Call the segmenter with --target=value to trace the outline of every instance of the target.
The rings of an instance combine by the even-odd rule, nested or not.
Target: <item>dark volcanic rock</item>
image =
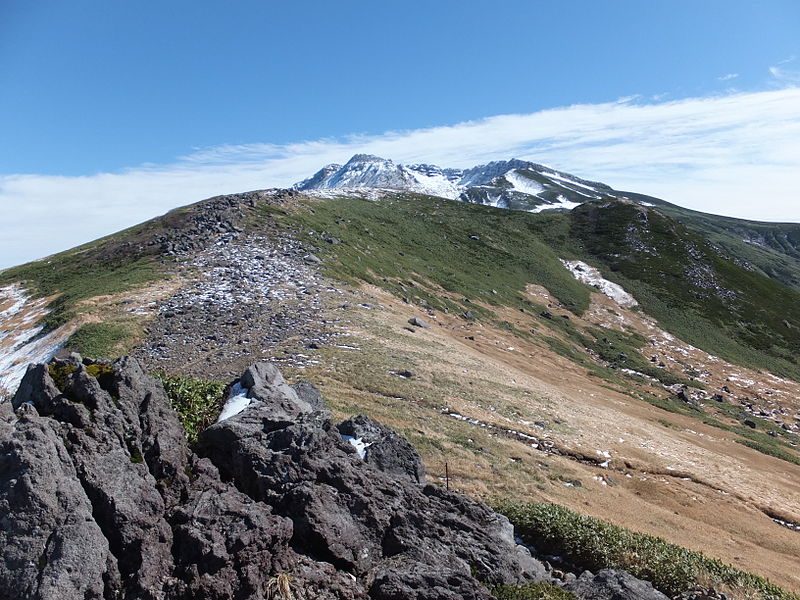
[[[567,584],[566,589],[572,592],[581,600],[669,600],[666,596],[654,588],[651,583],[639,579],[624,571],[615,569],[605,569],[600,571],[595,575],[589,572],[585,572],[572,583]]]
[[[425,479],[424,468],[419,455],[410,443],[391,429],[363,415],[359,415],[345,421],[337,426],[339,433],[360,440],[368,446],[366,450],[364,460],[378,469],[394,476],[409,479],[415,483],[423,483]]]
[[[300,382],[291,386],[299,398],[308,404],[314,410],[323,410],[324,404],[321,394],[317,387],[308,382]]]
[[[326,411],[303,413],[291,423],[276,418],[268,405],[253,402],[242,414],[207,428],[200,436],[200,451],[216,463],[222,474],[253,498],[270,504],[276,513],[291,518],[296,531],[292,543],[300,551],[326,561],[361,578],[384,573],[370,589],[373,597],[394,598],[388,591],[373,596],[398,577],[389,577],[391,563],[414,564],[415,568],[402,572],[405,583],[425,590],[425,579],[434,577],[443,582],[458,581],[451,593],[482,580],[518,582],[547,578],[543,566],[513,541],[513,529],[505,518],[494,513],[485,506],[432,485],[418,486],[421,468],[410,455],[397,455],[397,433],[366,419],[360,417],[344,423],[340,432],[388,438],[383,465],[402,474],[399,479],[361,459],[354,447],[344,440]]]
[[[108,542],[92,515],[92,506],[80,483],[74,466],[66,449],[57,423],[40,417],[32,404],[26,404],[15,416],[6,410],[0,419],[0,513],[3,517],[0,526],[0,598],[75,598],[97,600],[104,598],[105,580],[117,573],[116,561],[110,551]]]
[[[202,432],[197,455],[187,446],[182,428],[159,382],[145,374],[137,360],[126,358],[111,363],[94,363],[72,354],[47,366],[31,366],[13,402],[0,405],[0,599],[115,600],[252,600],[290,595],[299,600],[406,600],[491,600],[484,583],[519,583],[549,579],[543,565],[514,540],[511,523],[482,504],[425,482],[421,460],[410,444],[391,429],[362,415],[334,426],[317,389],[307,383],[290,387],[272,364],[255,363],[239,380],[253,402],[242,412]],[[621,572],[602,572],[595,578],[582,577],[570,584],[581,599],[640,598],[663,600],[648,585]],[[359,440],[365,458],[343,435]]]

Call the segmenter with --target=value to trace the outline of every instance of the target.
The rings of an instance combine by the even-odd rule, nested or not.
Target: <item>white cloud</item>
[[[485,162],[515,157],[537,161],[585,178],[602,181],[617,188],[649,194],[698,210],[756,219],[800,221],[800,87],[787,87],[777,90],[648,103],[636,97],[609,103],[575,105],[519,115],[504,115],[447,126],[277,145],[273,144],[231,145],[199,150],[169,165],[148,165],[119,172],[80,177],[28,175],[0,175],[0,268],[70,247],[212,195],[291,185],[328,163],[346,161],[353,153],[372,153],[402,162],[428,162],[445,166],[466,167]]]
[[[781,83],[800,84],[800,70],[793,70],[775,66],[769,67],[770,74]]]
[[[739,73],[730,73],[723,76],[716,78],[720,81],[729,81],[738,77],[739,77]]]
[[[778,62],[777,65],[769,67],[769,71],[771,75],[776,81],[776,83],[783,86],[790,85],[800,85],[800,70],[787,68],[783,66],[792,63],[796,60],[796,56],[791,56]]]

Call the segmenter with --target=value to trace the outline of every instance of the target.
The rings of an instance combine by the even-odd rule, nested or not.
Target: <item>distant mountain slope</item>
[[[467,169],[444,168],[426,164],[404,165],[372,155],[355,155],[344,165],[328,165],[309,178],[295,185],[294,189],[303,191],[336,189],[375,188],[408,191],[491,206],[534,212],[550,209],[569,209],[588,199],[598,199],[614,192],[611,188],[601,183],[591,182],[531,162],[514,159],[507,161],[497,161]]]
[[[629,200],[642,205],[656,208],[714,244],[742,266],[753,269],[790,287],[800,291],[800,224],[786,224],[759,222],[707,214],[683,208],[660,199],[637,193],[616,190],[605,184],[588,180],[535,163],[515,159],[493,162],[468,169],[455,169],[423,164],[403,165],[379,157],[361,154],[353,156],[345,165],[329,164],[309,178],[295,185],[294,189],[305,191],[344,190],[352,191],[361,188],[401,190],[496,207],[537,213],[545,210],[572,209],[587,201],[605,199]]]

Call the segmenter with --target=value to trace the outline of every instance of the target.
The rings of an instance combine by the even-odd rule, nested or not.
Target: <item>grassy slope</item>
[[[120,292],[163,277],[163,267],[159,244],[148,244],[154,238],[171,227],[180,227],[185,209],[179,209],[161,218],[152,220],[117,233],[43,259],[0,271],[0,285],[23,281],[34,296],[39,297],[57,296],[49,305],[50,313],[44,323],[46,330],[52,330],[70,319],[78,303],[89,298]]]
[[[559,215],[535,215],[408,194],[374,201],[346,198],[314,203],[309,210],[292,214],[292,220],[302,233],[315,232],[309,239],[337,257],[327,265],[330,274],[348,281],[364,281],[378,285],[402,296],[427,301],[434,307],[475,311],[474,302],[521,307],[526,305],[520,293],[531,282],[541,283],[570,310],[580,315],[589,304],[589,290],[574,280],[558,261],[559,257],[547,243],[548,239],[565,241],[568,234],[567,222]],[[422,288],[427,282],[468,300],[458,305],[449,303]],[[332,236],[342,241],[338,244],[328,244],[323,240]]]
[[[666,329],[698,347],[736,363],[763,368],[800,381],[800,294],[757,272],[742,268],[718,253],[706,240],[654,211],[620,203],[605,206],[586,204],[568,214],[530,214],[413,195],[395,195],[376,201],[342,198],[313,203],[309,210],[292,214],[293,225],[336,259],[327,264],[331,275],[350,281],[360,280],[379,285],[402,297],[424,301],[433,308],[476,312],[474,301],[529,309],[521,293],[529,282],[543,285],[571,311],[580,315],[588,304],[588,288],[574,281],[557,259],[580,258],[601,267],[607,277],[634,293],[646,312],[656,317]],[[436,294],[428,285],[443,287],[451,297],[462,297],[455,303]],[[578,346],[591,344],[573,332],[565,332]],[[328,244],[332,236],[342,243]],[[689,276],[687,269],[699,271]]]
[[[628,197],[655,204],[661,212],[682,224],[695,233],[704,237],[730,255],[740,260],[745,261],[759,272],[797,290],[800,290],[800,223],[771,223],[752,221],[708,214],[691,210],[649,197],[637,194],[625,193]]]
[[[575,281],[558,259],[581,258],[602,268],[608,278],[621,284],[639,299],[646,313],[654,315],[667,330],[705,350],[735,363],[756,366],[800,380],[796,330],[785,328],[783,320],[800,323],[800,295],[762,275],[742,268],[721,257],[702,239],[673,222],[650,211],[646,229],[636,234],[657,252],[636,252],[625,245],[626,231],[642,209],[618,203],[602,210],[587,205],[570,213],[531,214],[414,195],[394,195],[375,201],[347,197],[314,202],[282,219],[318,248],[329,274],[344,281],[372,283],[412,302],[457,314],[467,311],[496,326],[511,327],[477,304],[511,307],[538,315],[545,307],[532,304],[521,294],[529,283],[541,284],[577,315],[587,307],[589,288]],[[618,369],[625,368],[643,373],[668,385],[681,383],[698,386],[648,362],[637,350],[645,341],[637,334],[578,328],[570,320],[541,318],[537,339],[615,385],[628,385]],[[785,442],[741,426],[744,415],[712,414],[661,398],[661,394],[637,394],[663,409],[689,414],[744,437],[741,442],[794,463],[800,460]],[[686,265],[708,261],[722,287],[735,289],[739,296],[735,302],[719,300],[713,290],[692,287],[685,273]],[[603,360],[604,367],[590,359],[587,349]],[[513,331],[520,337],[532,339],[528,331]],[[700,260],[690,257],[687,244]]]
[[[666,329],[692,344],[735,363],[766,369],[800,381],[800,294],[757,272],[746,269],[725,258],[706,240],[658,212],[620,203],[582,205],[571,213],[573,237],[583,243],[584,251],[602,265],[608,278],[621,284],[638,299],[647,313],[657,318]]]

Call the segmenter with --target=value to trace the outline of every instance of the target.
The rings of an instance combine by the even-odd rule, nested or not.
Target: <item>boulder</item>
[[[340,434],[360,440],[367,446],[364,460],[378,469],[399,478],[407,479],[415,483],[424,483],[425,479],[424,469],[420,456],[407,440],[391,429],[363,415],[359,415],[340,423],[337,427]]]
[[[255,500],[269,504],[275,513],[292,519],[295,532],[292,544],[298,552],[316,557],[360,578],[369,577],[371,573],[390,573],[390,564],[415,564],[420,572],[427,570],[427,557],[436,556],[438,564],[451,565],[440,572],[442,581],[494,581],[512,583],[547,579],[543,566],[514,541],[512,528],[506,519],[481,504],[433,485],[419,486],[421,468],[393,431],[363,417],[350,420],[335,428],[327,411],[300,414],[293,422],[276,421],[269,407],[256,403],[241,414],[212,426],[200,434],[198,451],[212,460],[224,476]],[[355,448],[341,438],[344,432],[383,441],[388,440],[382,452],[374,452],[385,471],[361,458]]]
[[[651,583],[637,578],[625,571],[614,569],[602,569],[595,575],[590,572],[585,572],[573,582],[567,584],[565,588],[573,593],[581,600],[668,600],[667,596],[655,589]]]

